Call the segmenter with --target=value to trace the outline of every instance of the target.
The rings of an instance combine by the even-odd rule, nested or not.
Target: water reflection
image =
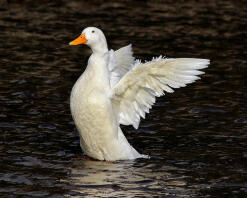
[[[117,197],[121,196],[128,197],[144,196],[173,195],[183,195],[194,192],[187,188],[187,184],[185,180],[185,176],[180,176],[166,172],[174,169],[173,167],[165,166],[157,168],[155,164],[149,164],[148,162],[134,161],[112,162],[105,162],[84,160],[75,162],[71,170],[71,175],[69,179],[61,182],[69,182],[76,186],[66,197],[73,197],[73,192],[79,195],[101,197]]]

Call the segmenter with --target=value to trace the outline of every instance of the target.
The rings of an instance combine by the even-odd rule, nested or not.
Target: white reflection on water
[[[158,164],[150,164],[139,163],[136,161],[105,162],[100,161],[80,160],[81,161],[76,161],[73,167],[71,167],[71,173],[70,178],[66,181],[62,181],[74,185],[74,189],[69,193],[64,196],[69,197],[114,197],[127,197],[163,195],[174,195],[179,197],[186,195],[194,193],[186,187],[185,175],[181,177],[181,173],[178,175],[167,172],[167,170],[175,170],[173,167],[165,166],[154,167]]]

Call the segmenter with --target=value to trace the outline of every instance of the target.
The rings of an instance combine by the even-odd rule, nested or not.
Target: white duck
[[[80,136],[80,145],[85,154],[95,159],[111,161],[118,160],[126,160],[140,158],[146,158],[149,156],[140,154],[130,145],[123,133],[119,125],[132,125],[137,129],[140,121],[140,117],[145,118],[145,113],[149,113],[149,110],[155,102],[155,98],[164,95],[164,91],[172,93],[174,88],[183,87],[200,78],[196,75],[204,74],[199,69],[206,68],[209,63],[208,59],[183,58],[169,59],[161,57],[154,59],[149,62],[141,63],[139,60],[135,61],[133,56],[131,44],[116,51],[108,50],[106,39],[102,31],[95,27],[88,27],[83,30],[81,36],[69,43],[72,45],[86,44],[91,48],[92,52],[86,69],[76,82],[72,90],[70,100],[70,107],[74,121]]]

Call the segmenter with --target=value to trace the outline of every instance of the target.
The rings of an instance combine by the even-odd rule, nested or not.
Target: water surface
[[[1,118],[0,149],[0,196],[5,197],[161,197],[247,197],[247,132],[246,55],[247,11],[244,1],[229,1],[205,2],[189,0],[176,3],[172,1],[116,1],[109,3],[102,1],[83,2],[79,1],[1,1],[0,12],[0,87]],[[142,153],[150,155],[152,159],[140,159],[132,161],[121,161],[112,163],[86,160],[79,146],[79,139],[69,111],[69,97],[72,86],[85,68],[90,51],[86,46],[72,47],[67,44],[79,35],[83,28],[88,26],[98,26],[105,32],[110,48],[117,49],[132,42],[135,56],[140,59],[150,60],[154,56],[164,55],[168,57],[195,57],[211,59],[211,64],[200,81],[158,99],[150,114],[142,121],[138,130],[128,127],[123,127],[125,134],[133,146]]]

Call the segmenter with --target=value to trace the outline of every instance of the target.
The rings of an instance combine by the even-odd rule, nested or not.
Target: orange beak
[[[82,34],[77,38],[69,43],[69,45],[73,45],[86,44],[88,41],[85,36],[85,33]]]

